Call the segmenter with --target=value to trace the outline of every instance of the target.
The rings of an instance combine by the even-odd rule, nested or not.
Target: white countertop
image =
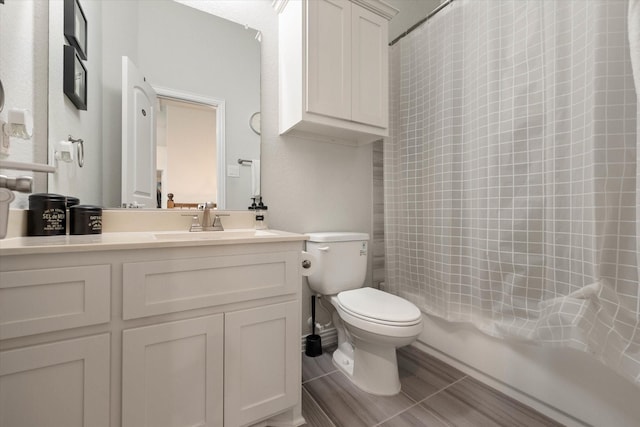
[[[36,254],[70,253],[77,252],[139,249],[222,245],[239,244],[267,243],[308,240],[306,235],[276,230],[230,229],[223,231],[211,231],[195,232],[181,231],[107,232],[102,234],[84,235],[73,235],[37,237],[17,237],[0,240],[0,256]]]

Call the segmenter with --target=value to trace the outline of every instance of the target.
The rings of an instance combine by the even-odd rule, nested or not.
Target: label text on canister
[[[91,215],[90,217],[89,215],[89,220],[88,225],[90,230],[95,231],[101,230],[102,228],[102,215]]]
[[[66,214],[64,210],[56,208],[52,208],[48,209],[45,209],[42,214],[43,226],[43,230],[48,231],[56,231],[65,230],[65,226]]]

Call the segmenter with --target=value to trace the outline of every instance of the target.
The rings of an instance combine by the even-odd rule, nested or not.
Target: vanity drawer
[[[84,266],[0,272],[0,339],[6,339],[84,326],[110,322],[111,265]]]
[[[296,293],[300,285],[298,266],[300,251],[283,252],[263,253],[247,255],[235,255],[185,259],[172,259],[146,262],[128,263],[123,264],[123,316],[125,320],[256,299]]]

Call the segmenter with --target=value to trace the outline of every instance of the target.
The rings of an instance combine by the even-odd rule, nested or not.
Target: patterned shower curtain
[[[384,143],[387,284],[391,291],[416,303],[424,312],[452,321],[470,323],[491,336],[573,348],[587,352],[640,386],[640,296],[637,246],[640,223],[636,211],[637,179],[637,99],[630,57],[627,27],[628,0],[499,0],[457,0],[398,43],[391,49],[391,135]]]

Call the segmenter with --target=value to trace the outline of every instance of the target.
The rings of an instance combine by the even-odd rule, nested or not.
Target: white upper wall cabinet
[[[361,7],[353,6],[351,17],[352,52],[351,57],[352,80],[351,91],[352,97],[351,120],[387,129],[389,120],[388,93],[389,89],[388,62],[388,48],[387,44],[388,32],[388,20]]]
[[[352,74],[351,61],[351,4],[344,0],[324,0],[320,1],[309,1],[308,6],[307,25],[308,29],[307,34],[308,39],[307,60],[308,65],[307,78],[307,84],[306,111],[309,112],[347,120],[351,120],[351,78]]]
[[[373,142],[388,134],[388,20],[398,12],[381,0],[284,0],[273,2],[279,14],[280,120],[280,134],[290,133],[302,136],[311,134],[316,139],[355,145]]]

